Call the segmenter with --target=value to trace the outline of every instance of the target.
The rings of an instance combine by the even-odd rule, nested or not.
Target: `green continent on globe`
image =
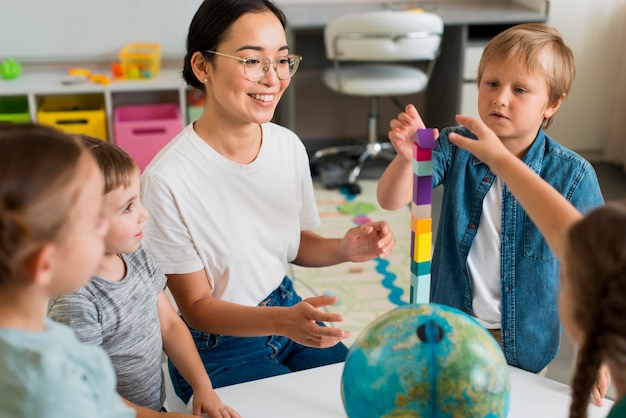
[[[508,412],[510,400],[509,390],[510,386],[508,367],[500,348],[491,335],[471,317],[455,309],[435,304],[406,305],[393,310],[374,320],[359,336],[350,349],[344,367],[342,378],[342,395],[347,414],[352,418],[417,416],[438,418],[505,417]]]

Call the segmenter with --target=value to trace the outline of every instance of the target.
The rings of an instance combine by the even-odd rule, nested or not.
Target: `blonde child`
[[[561,328],[556,304],[559,288],[558,259],[550,250],[537,228],[499,177],[486,164],[449,141],[450,135],[457,132],[470,137],[470,132],[462,126],[441,130],[433,154],[433,186],[444,185],[442,206],[432,260],[430,301],[455,307],[473,316],[499,339],[508,363],[534,373],[543,372],[559,351]],[[523,24],[511,28],[498,35],[486,46],[478,68],[478,109],[481,119],[498,137],[505,148],[554,187],[582,213],[604,203],[595,172],[587,161],[550,138],[544,133],[569,92],[575,73],[573,55],[555,28],[544,24]],[[389,136],[398,154],[383,174],[377,189],[379,204],[386,209],[396,209],[412,200],[412,139],[418,128],[426,127],[412,105],[391,122]]]
[[[116,145],[94,138],[82,136],[84,143],[96,159],[104,174],[104,215],[111,225],[105,238],[105,254],[94,275],[84,287],[71,294],[61,296],[51,303],[49,317],[72,327],[82,342],[101,346],[110,356],[118,379],[117,390],[136,409],[138,417],[150,417],[162,409],[165,395],[161,364],[163,349],[193,387],[193,414],[207,413],[210,417],[240,417],[233,409],[223,404],[214,390],[198,354],[188,329],[171,304],[165,292],[166,278],[141,244],[148,215],[140,200],[139,169],[132,157]]]
[[[607,364],[617,388],[618,400],[609,414],[609,418],[626,417],[626,302],[626,206],[626,202],[612,203],[594,210],[584,216],[559,193],[506,149],[496,135],[482,121],[458,115],[457,120],[478,137],[476,141],[452,132],[449,137],[452,143],[473,153],[503,180],[537,226],[560,261],[562,282],[559,302],[560,314],[566,330],[580,348],[573,384],[573,399],[570,411],[570,418],[586,418],[589,394],[597,391],[595,378],[603,364]]]
[[[74,291],[83,285],[96,268],[104,253],[104,236],[108,226],[101,216],[103,177],[93,157],[76,139],[50,128],[33,125],[8,125],[0,128],[0,417],[14,418],[85,417],[135,417],[134,411],[126,406],[115,390],[115,375],[109,359],[102,349],[80,343],[69,328],[45,317],[48,298]]]

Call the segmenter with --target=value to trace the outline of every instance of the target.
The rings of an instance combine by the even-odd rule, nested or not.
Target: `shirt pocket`
[[[528,258],[538,260],[547,261],[552,260],[554,256],[547,243],[538,229],[526,213],[524,214],[523,233],[523,255]]]

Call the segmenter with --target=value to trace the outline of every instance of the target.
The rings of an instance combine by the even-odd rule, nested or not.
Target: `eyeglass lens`
[[[251,56],[245,58],[244,67],[246,77],[252,81],[257,81],[262,79],[269,70],[270,66],[272,63],[267,57],[261,56]],[[273,62],[278,78],[284,80],[288,79],[294,75],[297,70],[299,63],[298,55],[289,55],[279,57]]]

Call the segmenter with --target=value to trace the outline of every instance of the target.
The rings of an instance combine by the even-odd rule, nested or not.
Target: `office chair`
[[[367,144],[331,147],[319,150],[312,156],[312,164],[329,155],[346,155],[359,158],[349,175],[348,185],[350,193],[360,193],[360,188],[356,182],[362,168],[368,159],[382,157],[392,159],[395,154],[393,147],[388,141],[380,142],[378,138],[379,97],[389,96],[396,100],[395,96],[422,93],[426,88],[439,53],[443,28],[442,18],[434,13],[405,11],[393,11],[387,10],[344,15],[329,22],[324,29],[324,39],[327,58],[333,62],[333,66],[323,71],[322,80],[329,89],[340,94],[370,98],[367,131]]]

